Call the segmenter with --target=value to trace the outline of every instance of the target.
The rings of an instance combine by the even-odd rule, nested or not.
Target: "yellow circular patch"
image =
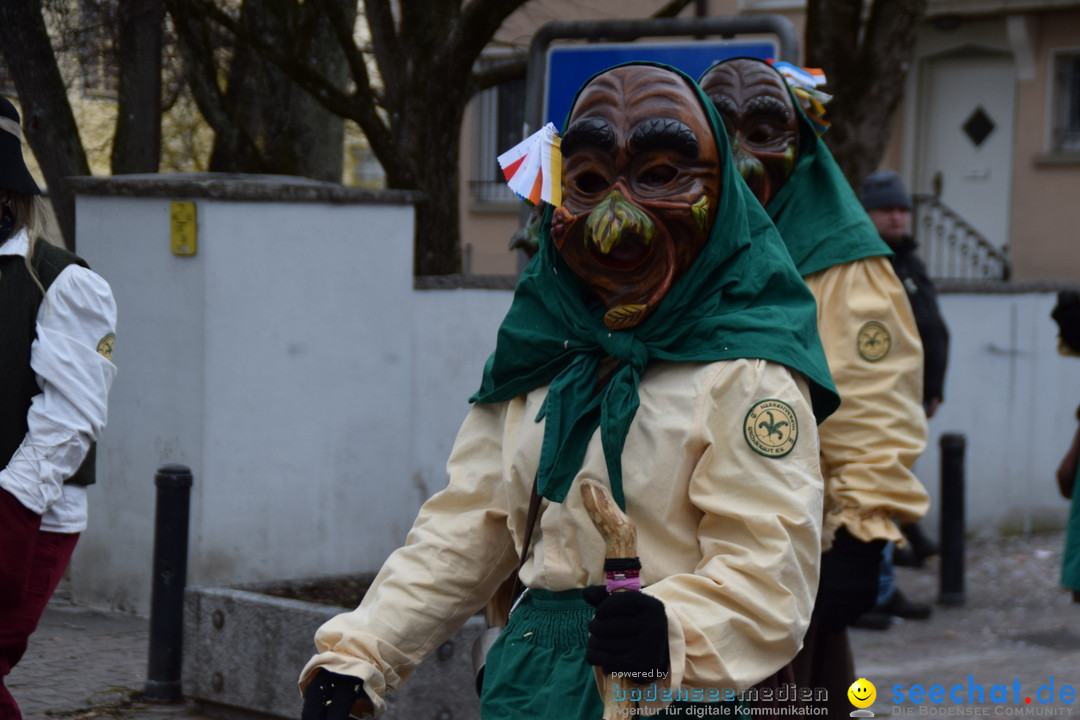
[[[747,413],[744,423],[744,435],[747,442],[753,450],[768,457],[780,457],[786,455],[794,448],[798,435],[798,422],[794,411],[787,403],[776,399],[768,399],[756,403]]]
[[[869,321],[860,328],[857,338],[857,348],[861,357],[870,362],[876,362],[884,358],[889,352],[891,348],[891,335],[885,325],[876,321]]]
[[[111,360],[115,344],[115,334],[109,333],[101,339],[97,345],[96,351],[107,359]]]

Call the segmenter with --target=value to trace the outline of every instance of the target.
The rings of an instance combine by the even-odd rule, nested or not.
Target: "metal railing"
[[[937,280],[977,280],[1006,281],[1010,279],[1011,267],[1008,245],[1000,248],[990,242],[977,230],[933,194],[914,194],[913,199],[914,203],[912,231],[915,239],[920,246],[919,254],[925,262],[931,278]]]

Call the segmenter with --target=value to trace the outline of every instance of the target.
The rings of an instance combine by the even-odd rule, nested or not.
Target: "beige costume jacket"
[[[783,366],[757,359],[706,363],[654,363],[643,374],[639,395],[641,403],[627,438],[623,460],[627,515],[637,524],[644,591],[664,601],[668,617],[672,688],[747,688],[772,674],[797,654],[810,617],[819,569],[823,487],[815,421],[804,380]],[[476,613],[517,565],[544,426],[534,421],[547,391],[544,387],[506,403],[473,406],[461,428],[448,463],[449,485],[423,505],[405,544],[389,557],[360,606],[327,622],[316,632],[317,653],[302,671],[302,688],[318,668],[361,678],[377,715],[385,709],[384,693],[397,687],[423,658]],[[563,590],[603,583],[604,544],[585,512],[576,483],[563,503],[543,501],[522,579],[528,587]],[[593,438],[578,476],[608,480],[598,433]]]
[[[803,278],[818,302],[818,326],[832,377],[842,400],[840,408],[819,427],[826,492],[823,545],[828,550],[837,528],[844,525],[853,536],[865,542],[877,539],[903,541],[896,523],[918,520],[924,515],[930,503],[925,489],[910,469],[927,443],[927,425],[922,403],[922,344],[907,297],[887,257],[879,256],[836,265]]]

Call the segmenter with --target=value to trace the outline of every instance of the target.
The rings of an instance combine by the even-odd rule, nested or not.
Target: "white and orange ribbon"
[[[561,177],[562,173],[561,138],[553,124],[549,123],[497,158],[509,186],[515,193],[533,205],[537,205],[542,201],[558,207],[561,203]]]

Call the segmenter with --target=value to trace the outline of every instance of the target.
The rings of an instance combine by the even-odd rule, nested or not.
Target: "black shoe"
[[[880,605],[860,616],[853,624],[853,627],[858,628],[872,630],[886,630],[891,627],[893,620],[891,614],[882,610]]]
[[[894,566],[920,568],[924,566],[924,561],[914,553],[909,545],[905,547],[894,547],[893,558],[893,562]]]
[[[878,606],[874,610],[880,610],[897,617],[914,620],[924,620],[930,617],[932,613],[932,605],[913,602],[909,600],[897,589],[886,602]]]
[[[911,551],[914,556],[920,563],[927,558],[938,554],[939,550],[937,545],[923,533],[919,524],[915,522],[904,525],[902,528],[902,532],[910,544]]]

